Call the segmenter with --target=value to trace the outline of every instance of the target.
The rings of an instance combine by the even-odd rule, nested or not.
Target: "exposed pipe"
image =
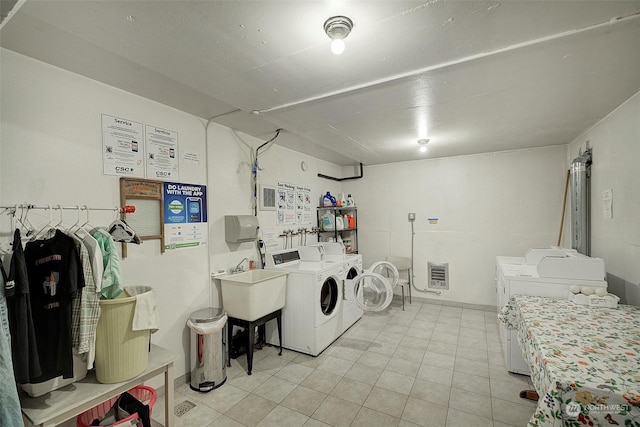
[[[359,162],[360,174],[357,176],[341,178],[337,178],[322,174],[318,173],[317,175],[318,177],[332,180],[340,182],[342,181],[359,179],[363,177],[363,164]]]
[[[437,64],[411,71],[390,76],[322,94],[261,110],[254,110],[254,114],[261,114],[284,109],[341,95],[407,78],[414,77],[425,73],[450,67],[508,52],[527,47],[536,45],[589,31],[613,26],[614,24],[640,18],[640,13],[627,16],[614,18],[608,21],[577,29],[567,31],[519,43],[502,48],[469,56],[462,58]]]
[[[584,255],[590,256],[590,167],[592,163],[592,149],[589,148],[572,162],[571,167],[571,212],[572,234],[572,248]]]
[[[414,227],[414,221],[410,221],[411,223],[411,284],[417,291],[436,294],[437,295],[441,295],[441,291],[439,291],[428,289],[422,289],[418,288],[415,284],[414,256],[414,238],[415,234]]]
[[[208,187],[210,182],[209,163],[209,140],[208,127],[213,121],[215,117],[210,117],[204,125],[205,141],[205,176],[206,184]],[[207,266],[210,278],[214,275],[211,267],[211,254],[210,249],[207,249]],[[214,286],[211,282],[209,285],[209,307],[215,307],[213,299]],[[207,242],[213,242],[212,227],[207,226]],[[211,219],[211,212],[207,212],[207,217]],[[210,209],[211,205],[209,203],[208,208]],[[210,248],[210,245],[207,245],[207,248]]]
[[[276,130],[276,134],[270,139],[261,145],[256,149],[255,154],[254,162],[252,166],[253,184],[253,200],[254,216],[258,217],[257,216],[258,207],[257,198],[258,191],[257,176],[259,168],[258,162],[259,152],[262,148],[266,146],[275,140],[283,129],[280,128]]]

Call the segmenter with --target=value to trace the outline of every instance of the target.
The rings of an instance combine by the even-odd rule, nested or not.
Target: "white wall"
[[[253,188],[251,180],[251,163],[248,144],[254,149],[266,142],[216,124],[211,124],[208,131],[209,143],[209,198],[213,201],[210,208],[209,225],[212,238],[210,247],[212,271],[223,270],[237,265],[245,256],[258,262],[259,256],[254,243],[227,243],[224,238],[224,215],[253,215]],[[257,210],[261,237],[265,231],[274,231],[277,236],[284,230],[316,227],[316,207],[321,193],[328,191],[336,194],[339,190],[339,183],[318,178],[316,174],[321,173],[335,176],[341,169],[336,165],[272,144],[260,150],[259,163],[258,184],[275,187],[278,181],[310,187],[312,199],[311,225],[277,226],[276,211]],[[217,279],[214,283],[214,305],[221,300],[220,283]],[[307,244],[317,242],[317,236],[309,234],[307,238]],[[284,239],[278,239],[278,247],[272,249],[283,249]],[[308,168],[305,172],[301,168],[301,161],[307,162]],[[293,247],[298,246],[298,236],[293,236]]]
[[[101,114],[108,114],[177,131],[180,150],[199,154],[200,163],[180,161],[180,182],[208,184],[209,246],[161,253],[158,241],[148,241],[140,246],[128,245],[128,256],[122,263],[125,284],[149,284],[156,288],[162,327],[152,338],[153,342],[181,354],[176,366],[176,377],[188,372],[189,333],[184,324],[191,312],[210,304],[220,305],[219,284],[210,280],[210,271],[235,266],[245,255],[257,259],[255,248],[250,244],[233,245],[224,241],[224,214],[252,214],[250,175],[250,167],[247,163],[248,149],[237,140],[241,138],[254,147],[264,142],[212,123],[206,129],[202,119],[6,50],[0,49],[0,60],[2,64],[0,141],[0,206],[26,202],[36,204],[87,205],[91,207],[111,207],[119,204],[119,177],[102,175]],[[319,198],[322,191],[338,192],[339,184],[317,178],[317,172],[339,176],[340,167],[273,145],[260,158],[259,182],[272,185],[279,181],[311,186],[313,198]],[[8,249],[12,232],[9,217],[3,214],[0,218],[0,248]],[[274,229],[279,233],[284,227],[276,227],[274,212],[259,212],[261,227]],[[107,226],[114,218],[113,214],[91,212],[91,224]],[[48,213],[35,211],[29,216],[35,223],[46,224]],[[67,210],[65,224],[75,223],[76,214]],[[309,169],[305,173],[299,168],[302,160],[308,161]]]
[[[113,115],[173,130],[178,133],[180,150],[204,152],[204,128],[200,120],[193,116],[2,49],[1,53],[2,69],[2,126],[1,130],[2,150],[1,170],[2,184],[0,204],[4,205],[25,202],[36,204],[87,205],[91,207],[110,207],[119,205],[119,177],[102,175],[101,114]],[[185,328],[185,322],[190,311],[201,304],[203,296],[208,294],[209,273],[206,247],[170,252],[161,255],[159,241],[146,241],[140,246],[128,245],[128,256],[121,264],[126,285],[147,284],[155,287],[161,316],[161,329],[152,337],[152,341],[183,354],[188,338]],[[206,183],[206,166],[204,160],[197,166],[181,164],[181,181],[191,183]],[[91,225],[106,226],[115,218],[114,214],[91,211]],[[0,226],[4,248],[11,229],[4,215]],[[177,363],[177,374],[184,374],[187,361],[182,358]],[[33,212],[30,216],[34,221],[49,216],[45,212]],[[67,225],[74,222],[75,213],[68,211]]]
[[[365,266],[391,255],[411,255],[411,226],[407,218],[408,212],[415,212],[417,217],[415,224],[414,265],[417,287],[426,289],[427,261],[449,262],[450,288],[440,296],[414,291],[414,296],[471,304],[495,305],[495,256],[500,255],[522,256],[529,247],[544,247],[556,244],[560,222],[566,169],[566,145],[554,147],[398,163],[365,167],[363,179],[343,182],[344,191],[352,194],[358,207],[359,243]],[[438,223],[433,225],[425,219],[439,217]]]
[[[627,303],[640,306],[640,106],[640,91],[569,145],[569,161],[578,156],[580,148],[584,147],[586,141],[593,150],[593,161],[591,179],[591,256],[603,258],[607,269],[609,289]],[[602,192],[609,189],[613,190],[613,207],[612,218],[608,219],[603,216]]]

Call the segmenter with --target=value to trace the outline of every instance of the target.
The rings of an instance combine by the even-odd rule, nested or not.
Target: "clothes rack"
[[[37,205],[26,203],[22,203],[8,206],[0,206],[0,209],[8,210],[10,214],[15,214],[15,210],[19,209],[36,210],[73,210],[96,211],[111,211],[119,213],[135,213],[135,206],[129,205],[122,207],[117,206],[111,207],[89,207],[86,205],[66,206],[54,205]]]

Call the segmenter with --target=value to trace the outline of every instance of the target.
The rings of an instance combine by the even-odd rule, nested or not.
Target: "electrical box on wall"
[[[250,242],[255,240],[258,235],[259,226],[257,218],[251,215],[227,215],[225,218],[225,239],[227,242],[234,243]]]
[[[448,263],[438,263],[428,262],[428,288],[442,290],[448,290],[449,288]]]

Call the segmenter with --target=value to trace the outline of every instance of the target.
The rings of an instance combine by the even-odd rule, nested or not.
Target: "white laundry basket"
[[[148,361],[150,330],[133,331],[132,326],[137,297],[128,295],[125,288],[124,292],[117,298],[109,300],[100,300],[101,313],[96,332],[96,352],[95,363],[96,379],[101,383],[115,383],[128,380],[142,373],[148,365]],[[148,287],[148,292],[152,291],[153,287]]]

